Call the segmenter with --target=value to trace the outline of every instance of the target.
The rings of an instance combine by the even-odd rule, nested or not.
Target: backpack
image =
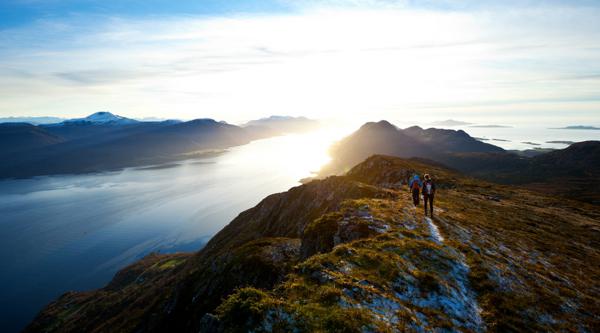
[[[418,190],[420,189],[419,182],[418,180],[413,180],[411,188],[413,190]]]

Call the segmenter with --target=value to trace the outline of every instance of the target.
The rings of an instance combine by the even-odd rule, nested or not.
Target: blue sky
[[[27,24],[40,19],[62,19],[66,17],[90,14],[97,15],[114,15],[125,16],[133,18],[138,17],[174,15],[220,15],[239,12],[271,12],[287,10],[290,6],[284,2],[276,1],[209,0],[104,0],[4,0],[0,4],[0,28],[12,27]]]
[[[409,120],[452,118],[490,122],[539,122],[541,114],[548,123],[589,123],[599,125],[600,105],[600,8],[597,1],[337,1],[188,1],[3,0],[0,4],[0,116],[42,116],[79,117],[102,109],[132,117],[190,118],[209,117],[236,122],[272,114],[283,114],[338,118]]]
[[[304,7],[316,6],[321,3],[331,6],[348,7],[369,6],[388,6],[393,5],[444,10],[474,10],[484,8],[505,8],[521,6],[537,6],[560,5],[587,7],[594,7],[600,5],[596,0],[574,0],[570,1],[560,0],[508,0],[504,1],[488,0],[471,0],[455,1],[451,0],[425,1],[395,1],[391,0],[369,1],[341,1],[271,0],[258,1],[248,0],[110,0],[3,0],[0,4],[0,28],[12,27],[30,23],[40,19],[59,19],[73,15],[95,14],[127,16],[132,17],[182,15],[220,15],[243,12],[248,13],[284,12]]]

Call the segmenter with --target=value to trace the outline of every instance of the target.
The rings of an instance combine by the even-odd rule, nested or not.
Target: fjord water
[[[0,325],[4,333],[20,330],[46,304],[68,290],[86,290],[104,286],[119,269],[152,251],[169,252],[197,250],[239,213],[255,205],[267,195],[287,190],[327,161],[326,149],[330,134],[316,133],[286,136],[256,141],[244,146],[232,148],[229,152],[208,159],[184,161],[161,166],[126,169],[121,171],[98,174],[41,177],[33,179],[0,181],[0,259],[3,265],[0,275]]]

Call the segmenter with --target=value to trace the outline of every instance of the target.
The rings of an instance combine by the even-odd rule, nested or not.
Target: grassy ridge
[[[595,281],[600,274],[600,268],[593,263],[600,262],[600,211],[596,206],[542,195],[518,188],[493,184],[467,177],[438,166],[386,156],[373,156],[354,168],[345,176],[318,180],[266,198],[255,207],[241,214],[196,254],[171,257],[152,257],[119,273],[107,288],[89,293],[69,293],[45,309],[27,331],[107,331],[143,332],[171,330],[196,332],[295,331],[431,331],[441,329],[459,332],[498,331],[593,331],[600,326],[600,288]],[[414,209],[405,183],[414,172],[432,174],[438,185],[435,217],[430,221],[423,216],[422,207]],[[442,238],[432,233],[433,226],[439,228]]]

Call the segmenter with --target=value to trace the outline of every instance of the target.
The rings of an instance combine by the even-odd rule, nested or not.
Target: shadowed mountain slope
[[[564,197],[592,203],[600,203],[600,141],[587,141],[573,144],[564,149],[554,151],[529,158],[514,154],[498,153],[459,153],[437,156],[437,161],[468,174],[497,183],[519,185],[542,192]]]
[[[374,156],[350,170],[347,175],[318,180],[266,198],[255,207],[242,213],[212,239],[204,249],[193,255],[152,255],[120,272],[106,288],[89,292],[67,293],[43,310],[25,332],[113,332],[160,332],[165,330],[187,332],[385,331],[390,332],[420,331],[477,332],[593,330],[599,326],[600,291],[595,280],[600,271],[593,263],[600,261],[600,210],[596,206],[561,200],[508,186],[496,185],[467,177],[439,166],[384,156]],[[434,219],[423,216],[421,208],[413,208],[405,182],[415,172],[432,174],[438,185]]]
[[[30,150],[60,143],[66,140],[62,137],[51,133],[39,127],[26,123],[0,123],[0,156],[24,150]]]
[[[416,126],[402,130],[385,121],[374,123],[367,123],[354,133],[338,142],[331,148],[332,162],[319,173],[323,176],[345,173],[351,165],[373,154],[383,154],[401,157],[431,160],[470,175],[498,183],[520,185],[574,199],[600,204],[600,142],[594,141],[575,143],[564,149],[528,157],[508,152],[498,147],[478,141],[462,131],[435,129],[422,129]]]
[[[440,156],[450,153],[462,153],[466,152],[485,153],[495,152],[500,153],[505,152],[502,148],[476,140],[463,131],[448,130],[431,128],[426,130],[416,126],[401,130],[385,120],[376,123],[372,122],[366,123],[354,133],[331,146],[330,152],[333,159],[330,165],[323,170],[322,175],[343,173],[359,162],[374,154],[383,154],[406,158],[417,157],[436,160],[435,156]]]
[[[161,122],[141,122],[118,116],[105,112],[100,112],[85,118],[66,121],[59,124],[36,126],[25,124],[18,124],[22,133],[18,133],[12,128],[18,125],[3,124],[0,128],[0,137],[5,139],[0,147],[0,156],[7,155],[6,162],[0,165],[0,178],[19,178],[44,175],[108,171],[128,167],[157,164],[184,159],[204,156],[217,153],[230,147],[246,144],[254,140],[282,134],[281,130],[255,126],[241,127],[209,119],[200,119],[184,122],[165,121]],[[277,122],[284,127],[288,120],[295,124],[296,120],[284,118]],[[293,131],[293,126],[288,130]]]
[[[119,125],[92,124],[85,122],[81,123],[70,123],[64,126],[56,125],[63,131],[76,136],[72,140],[43,149],[19,151],[13,154],[9,162],[0,166],[0,177],[27,177],[40,175],[94,172],[112,170],[125,167],[163,163],[174,160],[196,157],[208,152],[247,143],[256,137],[247,133],[243,128],[206,119],[180,123],[142,123]],[[87,132],[86,137],[75,133]]]

